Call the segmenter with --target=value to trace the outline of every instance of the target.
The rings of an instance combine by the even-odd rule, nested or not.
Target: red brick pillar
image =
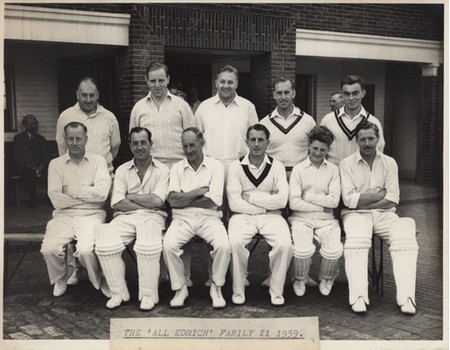
[[[442,189],[443,169],[443,73],[442,66],[432,71],[428,69],[423,69],[423,75],[421,79],[420,96],[420,108],[418,128],[418,154],[416,174],[416,182],[421,185],[441,187]],[[437,75],[432,73],[437,71]]]
[[[292,25],[278,43],[274,45],[271,52],[262,55],[252,56],[251,61],[251,71],[252,101],[255,105],[260,119],[264,117],[274,109],[276,104],[272,96],[272,83],[274,78],[280,75],[284,75],[295,81],[295,58],[296,32],[295,25]]]
[[[145,79],[145,72],[149,63],[157,61],[164,62],[164,46],[161,39],[153,34],[148,22],[151,8],[147,6],[139,5],[130,5],[129,12],[131,16],[129,31],[129,46],[118,51],[116,57],[116,88],[115,104],[121,132],[122,144],[118,155],[115,161],[115,165],[119,165],[131,158],[131,154],[127,140],[130,114],[134,104],[148,93],[148,88]]]

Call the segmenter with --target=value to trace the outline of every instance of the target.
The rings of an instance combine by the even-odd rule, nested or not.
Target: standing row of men
[[[394,211],[399,198],[386,189],[391,185],[395,188],[396,164],[385,160],[381,152],[384,146],[383,131],[378,120],[363,109],[361,101],[365,94],[364,81],[356,76],[347,76],[341,84],[345,106],[324,117],[321,124],[327,127],[316,132],[330,135],[308,140],[308,134],[315,125],[314,119],[292,104],[296,93],[291,80],[281,77],[275,81],[273,95],[278,107],[259,123],[254,105],[249,101],[237,95],[238,73],[234,67],[226,66],[219,70],[216,81],[217,95],[201,103],[194,116],[186,102],[170,93],[167,88],[170,77],[166,66],[156,62],[147,68],[146,78],[150,91],[132,110],[130,120],[130,145],[135,158],[117,169],[111,205],[117,212],[126,213],[127,224],[114,225],[114,229],[97,228],[96,250],[111,291],[116,291],[108,302],[109,307],[116,307],[129,298],[122,281],[108,281],[108,265],[103,258],[113,252],[119,256],[125,245],[136,236],[135,252],[142,255],[138,260],[139,279],[145,279],[156,267],[149,267],[149,261],[156,262],[161,251],[160,238],[158,243],[158,225],[149,225],[127,214],[142,216],[158,213],[166,198],[162,191],[154,193],[144,186],[156,169],[163,168],[152,156],[141,165],[138,158],[144,155],[146,147],[152,147],[153,156],[170,167],[180,178],[177,185],[169,189],[168,201],[173,208],[173,221],[167,232],[164,244],[174,249],[164,250],[173,289],[178,292],[172,302],[174,307],[180,306],[187,296],[186,277],[179,273],[181,248],[196,231],[209,238],[209,231],[224,232],[218,225],[217,207],[221,204],[217,192],[211,193],[211,186],[202,178],[200,187],[193,179],[218,164],[213,158],[220,161],[224,169],[224,178],[237,179],[241,192],[233,190],[233,179],[227,186],[231,210],[241,214],[231,216],[228,231],[231,248],[241,253],[232,254],[233,288],[233,302],[240,304],[245,302],[246,262],[245,242],[258,231],[266,234],[273,256],[281,256],[276,263],[271,261],[270,293],[272,304],[283,304],[282,292],[286,271],[280,264],[290,264],[289,252],[280,253],[271,243],[271,235],[282,237],[291,246],[288,226],[276,222],[283,217],[271,212],[283,209],[287,202],[287,175],[311,153],[309,160],[319,170],[326,164],[338,164],[342,159],[367,147],[384,160],[367,162],[363,156],[357,160],[368,165],[369,177],[359,176],[347,195],[343,188],[344,204],[353,212],[381,213]],[[398,291],[407,290],[397,301],[404,312],[415,313],[412,276],[404,278],[403,263],[415,266],[414,253],[403,254],[396,265],[394,256],[396,251],[418,252],[411,221],[405,222],[393,217],[378,231],[379,217],[375,220],[364,215],[356,220],[347,220],[344,215],[346,269],[350,286],[350,303],[355,312],[364,312],[369,301],[367,295],[367,278],[360,267],[367,263],[368,251],[366,233],[381,233],[390,242]],[[308,271],[311,257],[312,231],[319,238],[322,226],[317,219],[332,219],[332,215],[302,218],[304,222],[297,224],[292,220],[293,236],[303,237],[298,240],[311,242],[307,248],[294,248],[296,278],[294,289],[297,295],[302,295],[309,280]],[[329,215],[331,210],[329,189],[322,183],[322,195],[306,190],[299,207],[290,207],[296,212],[320,211]],[[92,78],[81,81],[77,94],[78,105],[87,117],[97,114],[98,107],[90,115],[88,109],[93,105],[97,106],[98,92]],[[321,292],[326,295],[330,291],[336,272],[336,260],[343,252],[328,251],[322,240],[323,275],[332,277],[321,279],[332,283],[321,283]],[[220,292],[222,267],[218,267],[217,258],[225,264],[226,249],[219,254],[216,242],[211,255],[215,255],[211,293],[215,307],[224,307]],[[153,279],[144,283],[139,292],[142,309],[151,309],[157,301],[157,282]],[[54,295],[62,295],[70,273],[68,268],[62,273],[50,275],[51,283],[55,283]],[[365,147],[358,142],[357,127],[363,121],[370,121],[375,137],[370,136]],[[206,145],[201,163],[190,162],[188,157],[194,157],[199,146],[189,138]],[[126,169],[126,183],[123,194],[115,198],[116,187],[121,188],[118,169]],[[76,200],[83,186],[94,187],[93,183],[77,184],[76,192],[68,191]],[[266,177],[275,172],[285,175],[278,182]],[[124,271],[124,265],[113,263],[109,271]],[[63,247],[59,243],[57,252],[53,252],[60,260],[64,254]],[[66,128],[65,143],[69,143],[67,131],[84,129],[79,126]],[[83,94],[84,85],[93,85],[94,92]],[[111,236],[122,237],[122,232],[126,232],[127,239],[117,239],[114,246]],[[380,163],[386,168],[374,174],[373,167]],[[101,288],[103,279],[91,280],[96,288]],[[313,153],[322,154],[322,162],[313,161]],[[391,234],[392,227],[400,229],[404,234]],[[102,131],[111,135],[114,128],[103,127]],[[110,137],[109,153],[113,154],[112,137]],[[281,188],[273,188],[274,184],[280,185],[286,196],[284,201]],[[77,237],[77,225],[69,229]],[[150,130],[153,135],[146,138],[144,130]],[[295,187],[301,190],[303,185],[301,180]],[[105,155],[105,149],[101,146],[99,154]],[[64,186],[72,187],[63,183],[60,190],[64,194]],[[242,230],[243,225],[248,228],[244,235]],[[393,177],[387,178],[387,168]],[[108,297],[111,292],[101,289]],[[330,231],[337,231],[333,223]],[[187,129],[195,125],[200,129]],[[325,182],[328,177],[319,175]],[[182,226],[185,234],[179,235]],[[328,160],[323,159],[328,150]],[[119,231],[119,235],[107,234]],[[297,181],[303,177],[296,174]]]

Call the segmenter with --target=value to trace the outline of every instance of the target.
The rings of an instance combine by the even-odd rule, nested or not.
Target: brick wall
[[[422,77],[421,82],[421,99],[418,129],[419,127],[418,150],[418,166],[416,170],[416,181],[420,184],[434,186],[439,185],[442,189],[442,171],[443,167],[442,163],[443,149],[443,107],[442,103],[443,75],[441,68],[437,77]]]
[[[425,5],[421,4],[339,4],[296,4],[292,5],[298,19],[298,28],[317,30],[338,31],[343,32],[422,39],[431,40],[443,40],[443,18],[444,8],[442,4]]]
[[[114,162],[115,165],[121,164],[126,161],[132,156],[128,146],[127,137],[129,129],[129,120],[131,111],[135,103],[149,93],[145,78],[145,72],[149,63],[155,61],[164,61],[164,47],[160,39],[151,31],[146,20],[148,16],[149,9],[143,6],[133,5],[130,9],[131,18],[130,25],[129,47],[118,49],[116,59],[116,95],[115,99],[116,103],[115,108],[121,131],[121,137],[123,141],[118,155]]]

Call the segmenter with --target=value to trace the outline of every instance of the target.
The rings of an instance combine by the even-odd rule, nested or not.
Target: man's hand
[[[203,186],[196,190],[197,192],[198,197],[204,196],[205,194],[209,192],[209,186]]]

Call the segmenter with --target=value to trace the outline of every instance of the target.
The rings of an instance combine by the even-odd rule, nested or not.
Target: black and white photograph
[[[279,347],[285,349],[430,349],[448,349],[448,66],[448,2],[387,1],[383,2],[129,2],[67,2],[3,1],[3,149],[3,238],[2,349],[57,349],[254,349]]]

